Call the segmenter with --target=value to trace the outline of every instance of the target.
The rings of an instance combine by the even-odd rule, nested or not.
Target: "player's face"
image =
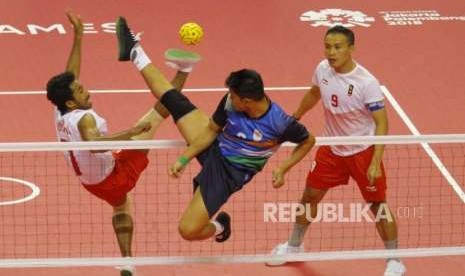
[[[231,91],[230,94],[230,96],[231,102],[235,110],[240,112],[244,112],[246,109],[246,99],[242,99],[235,93]]]
[[[346,36],[342,34],[338,33],[333,33],[325,36],[324,42],[325,44],[325,56],[329,62],[330,66],[336,70],[336,72],[345,73],[350,72],[353,68],[353,64],[351,55],[354,47],[348,43]]]
[[[73,92],[73,102],[75,105],[77,110],[78,109],[88,109],[92,108],[92,103],[90,100],[90,95],[87,89],[77,80],[75,80],[70,86]]]

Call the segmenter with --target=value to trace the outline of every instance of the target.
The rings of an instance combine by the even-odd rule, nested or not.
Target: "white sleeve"
[[[320,87],[321,71],[321,67],[322,69],[323,62],[320,62],[315,69],[312,78],[312,84],[317,86]]]
[[[364,103],[367,104],[376,102],[385,100],[384,99],[383,93],[382,91],[379,83],[377,79],[374,79],[369,82],[368,82],[364,92]]]

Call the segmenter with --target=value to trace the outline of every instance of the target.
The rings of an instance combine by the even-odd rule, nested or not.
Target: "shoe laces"
[[[143,32],[139,32],[135,34],[131,31],[130,30],[131,37],[132,35],[133,40],[139,42],[141,39],[141,35],[142,37]]]

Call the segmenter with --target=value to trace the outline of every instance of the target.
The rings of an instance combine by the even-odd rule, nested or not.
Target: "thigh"
[[[254,174],[252,174],[234,167],[221,155],[219,147],[217,144],[213,144],[206,153],[202,156],[202,160],[198,160],[202,163],[202,168],[198,175],[193,180],[195,190],[200,190],[210,217],[211,217],[225,204],[232,194],[242,189],[243,186],[250,181]]]
[[[348,158],[347,162],[350,169],[350,173],[352,177],[356,182],[364,198],[368,202],[380,202],[386,199],[386,176],[385,172],[384,165],[381,161],[381,168],[382,172],[381,177],[377,178],[374,183],[375,189],[367,189],[370,185],[367,175],[368,168],[371,162],[374,150],[374,146],[367,149]]]
[[[120,206],[122,204],[126,201],[126,196],[135,186],[140,176],[147,166],[148,162],[147,156],[143,152],[136,150],[123,150],[114,154],[115,160],[115,165],[113,170],[110,175],[101,182],[94,185],[82,185],[90,192],[96,196],[106,201],[114,207]]]
[[[307,179],[307,186],[315,189],[322,190],[328,189],[339,185],[343,185],[348,183],[349,175],[350,177],[349,171],[344,161],[344,157],[336,156],[331,150],[329,146],[323,146],[318,149],[315,159],[313,167],[308,174]]]
[[[200,134],[206,131],[208,127],[209,122],[209,118],[204,112],[199,109],[195,109],[184,116],[178,120],[176,124],[178,129],[185,140],[187,144],[191,144],[194,139]]]
[[[194,229],[200,231],[206,227],[210,221],[210,217],[201,193],[198,188],[195,192],[193,197],[189,203],[181,218],[180,225],[188,225],[190,229]]]

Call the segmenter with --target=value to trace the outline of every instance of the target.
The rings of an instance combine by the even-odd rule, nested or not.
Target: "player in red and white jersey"
[[[86,150],[81,150],[77,151],[69,151],[65,152],[68,163],[72,166],[80,180],[84,185],[94,185],[104,180],[113,171],[115,163],[112,153],[108,151],[104,152],[93,152]],[[55,110],[55,121],[57,133],[59,141],[66,142],[72,141],[75,142],[84,141],[82,137],[78,126],[81,119],[85,116],[91,116],[94,118],[97,131],[102,135],[107,135],[107,124],[105,119],[101,117],[92,109],[76,109],[61,115],[60,111]]]
[[[323,104],[325,119],[324,136],[368,136],[375,135],[376,124],[374,118],[373,112],[383,109],[384,105],[382,92],[378,81],[369,71],[359,64],[354,62],[352,71],[345,73],[339,73],[335,71],[328,60],[323,60],[317,67],[312,79],[313,86],[319,87],[321,100]],[[336,146],[331,148],[334,153],[340,156],[349,156],[367,149],[370,145],[357,145],[353,146]],[[298,111],[294,116],[301,116],[302,111]],[[384,109],[379,115],[385,116]]]
[[[341,26],[334,26],[327,31],[324,38],[326,59],[319,63],[314,73],[310,90],[306,93],[294,115],[298,120],[321,99],[323,104],[325,120],[324,136],[355,136],[386,135],[388,131],[388,119],[384,104],[383,95],[378,81],[369,71],[352,59],[352,53],[354,49],[354,35],[351,30]],[[323,146],[318,149],[315,159],[315,163],[307,178],[307,184],[302,196],[301,203],[311,205],[310,217],[315,218],[318,213],[318,204],[323,198],[329,189],[341,185],[347,185],[350,177],[355,180],[366,202],[370,204],[370,209],[375,216],[380,212],[385,216],[376,221],[376,228],[387,249],[397,249],[397,226],[394,215],[391,211],[386,201],[386,178],[382,160],[384,145],[358,145],[354,146]],[[303,241],[304,235],[310,224],[305,214],[297,216],[293,231],[288,242],[279,245],[273,250],[273,254],[280,254],[303,251]],[[402,262],[396,258],[388,258],[384,276],[391,276],[404,275],[406,270]],[[278,265],[284,262],[273,262],[269,265]]]
[[[81,60],[81,47],[83,31],[83,24],[80,17],[68,10],[66,14],[74,29],[74,37],[73,46],[67,62],[66,71],[51,78],[47,84],[47,98],[56,106],[55,115],[56,128],[58,139],[65,142],[95,141],[134,140],[145,140],[152,139],[155,131],[161,123],[169,114],[161,103],[156,103],[133,127],[115,134],[107,134],[107,122],[93,110],[89,92],[79,81]],[[113,208],[112,222],[116,235],[122,256],[127,257],[132,256],[131,248],[133,229],[133,222],[130,209],[130,201],[128,194],[135,186],[137,181],[149,162],[147,156],[148,150],[123,150],[116,152],[101,150],[96,151],[80,150],[73,150],[65,153],[67,159],[85,189],[94,195],[110,204]],[[172,83],[177,89],[181,89],[196,60],[184,61],[178,58],[177,60],[171,60],[170,66],[179,69]],[[121,276],[131,276],[134,272],[133,267],[121,267]]]

